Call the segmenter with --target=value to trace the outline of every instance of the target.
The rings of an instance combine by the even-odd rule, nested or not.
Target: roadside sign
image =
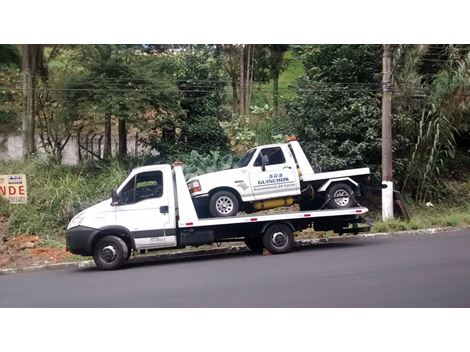
[[[27,203],[27,191],[26,174],[17,174],[15,175],[0,175],[0,196],[3,196],[9,200],[10,204],[23,204]]]

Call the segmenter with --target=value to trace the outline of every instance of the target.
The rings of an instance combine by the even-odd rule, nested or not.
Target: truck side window
[[[120,193],[120,204],[130,204],[138,202],[142,200],[161,197],[163,193],[163,176],[161,171],[153,171],[149,172],[144,172],[139,174],[127,183],[126,185]]]
[[[268,163],[265,165],[273,165],[282,164],[286,162],[285,159],[284,154],[281,148],[279,147],[272,147],[270,148],[263,148],[260,152],[257,158],[254,163],[254,166],[261,166],[262,164],[261,159],[261,155],[264,155],[268,157]]]

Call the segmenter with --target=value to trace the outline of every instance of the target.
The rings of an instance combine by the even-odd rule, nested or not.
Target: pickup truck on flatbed
[[[331,230],[341,233],[357,233],[369,230],[368,226],[360,226],[368,209],[363,207],[304,211],[259,215],[207,218],[202,218],[198,216],[186,183],[181,165],[153,165],[135,168],[119,187],[113,191],[110,199],[105,200],[78,213],[68,224],[66,235],[66,249],[72,253],[85,256],[92,255],[98,269],[118,269],[128,260],[132,253],[137,254],[153,250],[165,249],[233,241],[244,241],[249,248],[258,252],[265,248],[273,254],[288,252],[294,245],[293,232],[313,225],[317,230]]]
[[[370,173],[369,168],[362,168],[328,172],[315,172],[309,162],[298,141],[292,140],[286,143],[259,146],[248,151],[235,168],[201,175],[188,180],[187,185],[200,215],[204,217],[208,210],[212,217],[235,216],[240,209],[249,212],[291,205],[295,202],[300,204],[302,210],[320,209],[325,207],[333,209],[342,209],[351,207],[356,205],[356,198],[361,195],[361,185],[368,180]]]

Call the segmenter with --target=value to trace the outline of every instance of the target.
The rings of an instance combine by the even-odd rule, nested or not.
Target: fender
[[[108,226],[105,226],[94,231],[90,238],[89,238],[87,246],[91,252],[93,243],[94,242],[98,235],[105,234],[114,234],[118,233],[123,234],[129,237],[130,241],[131,241],[132,249],[136,249],[135,240],[133,234],[126,228],[122,226],[116,225],[112,225]]]
[[[263,225],[260,232],[262,235],[270,225],[277,224],[284,224],[291,228],[292,231],[295,231],[295,228],[291,221],[280,221],[276,222],[269,222]]]
[[[349,177],[341,177],[343,178],[339,178],[331,179],[325,182],[317,191],[318,192],[324,192],[329,187],[331,183],[341,181],[347,181],[351,182],[354,186],[358,187],[359,185],[358,183]]]

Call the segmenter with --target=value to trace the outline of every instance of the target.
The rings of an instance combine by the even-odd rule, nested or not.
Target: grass
[[[65,229],[67,224],[72,217],[81,210],[99,201],[109,197],[111,190],[123,180],[128,173],[119,162],[113,161],[104,165],[92,164],[86,164],[75,167],[62,166],[38,160],[28,162],[18,161],[0,162],[0,174],[23,173],[27,175],[28,203],[23,205],[11,205],[4,201],[0,201],[0,213],[9,216],[8,234],[13,235],[23,233],[37,234],[41,240],[41,244],[53,247],[63,246]]]
[[[285,60],[287,63],[287,68],[280,74],[279,81],[279,93],[281,97],[288,98],[293,97],[295,94],[294,90],[289,86],[296,81],[296,79],[304,73],[304,67],[292,51],[287,51],[285,54]],[[273,84],[271,79],[270,82],[262,84],[263,83],[254,83],[252,89],[253,93],[252,98],[251,105],[262,106],[266,104],[272,106],[273,92],[272,94]]]
[[[374,232],[391,232],[398,231],[415,230],[427,228],[446,227],[457,227],[470,226],[470,206],[466,206],[451,208],[447,207],[444,205],[439,205],[431,208],[425,207],[414,207],[413,214],[409,222],[401,219],[394,219],[386,222],[380,221],[374,222],[371,231]]]

